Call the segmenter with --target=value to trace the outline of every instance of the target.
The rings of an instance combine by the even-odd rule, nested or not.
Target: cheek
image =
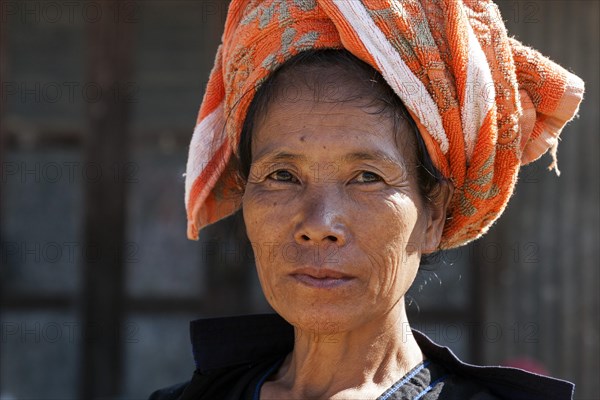
[[[281,250],[281,242],[284,237],[282,229],[282,224],[276,222],[282,219],[278,214],[283,207],[278,207],[278,200],[273,198],[273,196],[267,196],[249,184],[244,194],[242,201],[242,211],[247,234],[248,238],[251,243],[255,257],[257,272],[265,295],[267,299],[272,299],[274,287],[276,286],[274,265],[276,265],[278,254]]]
[[[359,234],[362,250],[368,256],[372,270],[370,285],[381,296],[387,296],[398,290],[399,284],[404,291],[410,284],[418,268],[420,256],[415,251],[415,246],[412,242],[413,232],[420,227],[417,208],[413,201],[407,196],[398,194],[387,198],[384,202],[380,202],[378,207],[372,207],[373,213],[369,213],[369,218],[373,223],[360,225],[366,227]]]
[[[242,210],[245,224],[250,241],[257,245],[269,241],[269,237],[273,236],[273,227],[277,225],[273,223],[277,218],[276,213],[278,209],[278,200],[259,191],[252,185],[248,185],[244,194],[242,201]]]

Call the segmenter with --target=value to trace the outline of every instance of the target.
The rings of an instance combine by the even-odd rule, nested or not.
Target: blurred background
[[[203,230],[199,242],[187,241],[183,184],[188,145],[226,16],[227,1],[1,1],[0,6],[1,129],[0,146],[0,260],[0,399],[145,399],[155,389],[190,379],[194,368],[188,334],[189,321],[203,317],[269,312],[255,275],[253,258],[239,214]],[[452,348],[462,359],[475,363],[517,365],[576,382],[576,399],[598,399],[600,391],[599,306],[600,169],[599,164],[599,1],[538,1],[499,1],[508,32],[580,76],[586,83],[586,95],[578,117],[563,132],[558,154],[561,177],[545,170],[552,160],[547,156],[522,170],[516,192],[502,218],[485,237],[465,247],[438,256],[437,263],[419,274],[408,298],[411,322],[433,339]]]

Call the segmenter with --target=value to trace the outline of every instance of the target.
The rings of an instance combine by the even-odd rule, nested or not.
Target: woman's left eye
[[[367,171],[363,171],[357,176],[356,180],[360,183],[372,183],[382,181],[382,178],[378,175],[374,173]]]

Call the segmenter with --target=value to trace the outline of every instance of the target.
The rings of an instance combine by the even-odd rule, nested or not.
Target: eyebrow
[[[405,166],[403,162],[399,161],[380,151],[376,151],[374,152],[354,152],[346,155],[341,158],[342,161],[350,162],[357,161],[375,161],[382,162],[390,166],[404,168]]]
[[[388,166],[405,168],[404,163],[393,158],[381,151],[367,152],[359,152],[361,151],[347,154],[341,157],[340,161],[344,162],[367,161],[373,161],[382,162]],[[308,161],[307,156],[281,151],[279,152],[267,153],[260,156],[257,162],[262,162],[265,158],[270,162],[301,161]]]
[[[295,161],[306,161],[309,159],[303,155],[279,151],[281,152],[269,152],[264,154],[259,157],[257,161],[263,161],[263,159],[268,159],[269,162]]]

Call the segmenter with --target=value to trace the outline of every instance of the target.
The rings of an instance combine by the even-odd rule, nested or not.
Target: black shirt
[[[259,400],[260,387],[279,367],[288,353],[293,349],[294,337],[293,327],[276,314],[257,315],[196,320],[190,323],[192,345],[196,369],[190,381],[154,392],[148,400],[199,400],[204,399]],[[574,387],[572,383],[527,372],[519,369],[504,367],[487,367],[471,365],[460,361],[448,348],[437,345],[422,333],[413,330],[414,337],[427,359],[415,367],[377,398],[377,400],[487,400],[500,399],[523,400],[572,400]]]

